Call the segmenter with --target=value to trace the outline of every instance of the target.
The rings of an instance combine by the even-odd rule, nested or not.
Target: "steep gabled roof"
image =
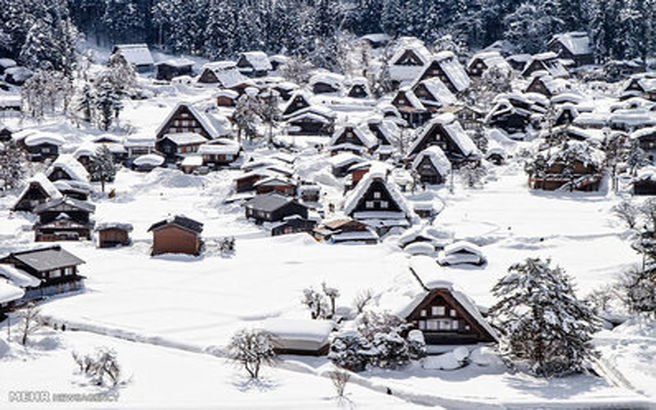
[[[37,173],[27,181],[27,184],[23,190],[20,194],[15,204],[18,204],[30,188],[32,184],[36,184],[40,186],[44,193],[51,199],[57,199],[62,197],[62,195],[52,182],[42,173]]]
[[[118,51],[125,59],[128,63],[136,66],[149,65],[153,65],[154,61],[149,49],[147,45],[143,43],[138,44],[123,44],[114,46],[114,52]]]
[[[272,70],[272,67],[268,57],[265,52],[259,51],[251,51],[249,52],[243,52],[240,56],[245,60],[252,66],[254,70],[261,71],[267,71]]]
[[[354,124],[344,124],[337,127],[336,128],[329,143],[331,146],[335,145],[337,141],[341,136],[347,129],[351,129],[354,134],[364,147],[368,148],[372,148],[377,144],[378,140],[369,129],[367,125],[363,123],[357,126]]]
[[[165,119],[158,128],[155,134],[158,135],[163,131],[170,121],[178,111],[182,107],[186,108],[194,118],[195,120],[199,122],[206,132],[207,132],[211,139],[217,138],[227,134],[225,129],[223,127],[217,128],[215,122],[207,115],[200,111],[189,102],[179,102]]]
[[[555,34],[547,45],[550,46],[556,42],[560,43],[565,48],[574,56],[579,56],[592,54],[589,37],[586,32],[567,32],[569,33]]]
[[[71,154],[60,154],[48,169],[45,176],[50,177],[55,171],[58,168],[67,173],[71,179],[84,182],[89,182],[89,173],[79,161]]]
[[[59,197],[61,198],[52,199],[35,207],[34,212],[37,213],[50,210],[50,209],[60,205],[65,204],[74,209],[89,212],[94,212],[96,207],[92,203],[67,197]]]
[[[424,159],[424,158],[428,158],[433,166],[439,174],[443,177],[447,176],[451,171],[451,164],[444,153],[442,149],[438,146],[430,146],[419,153],[412,163],[412,168],[416,170]]]
[[[78,265],[85,263],[83,260],[68,252],[58,245],[54,246],[12,253],[8,257],[14,258],[22,263],[39,272],[71,266]]]
[[[415,153],[428,135],[433,132],[435,127],[440,127],[458,148],[463,156],[467,157],[471,155],[479,154],[479,150],[464,130],[453,114],[447,113],[435,117],[421,129],[418,132],[418,136],[413,143],[409,151],[411,153]]]

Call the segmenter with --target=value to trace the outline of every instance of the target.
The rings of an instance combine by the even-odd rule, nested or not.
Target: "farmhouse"
[[[235,141],[223,138],[220,138],[200,145],[196,153],[201,156],[203,164],[213,169],[229,165],[238,159],[241,151],[241,146],[237,143]]]
[[[176,106],[166,118],[157,130],[156,135],[157,140],[161,140],[166,134],[187,133],[193,133],[201,135],[207,139],[213,139],[228,136],[230,133],[227,121],[220,119],[212,118],[210,114],[205,114],[196,109],[191,103],[183,102],[176,105]]]
[[[277,193],[272,192],[270,193],[256,196],[244,204],[246,218],[253,218],[257,223],[270,222],[276,222],[282,220],[286,217],[293,215],[298,215],[304,219],[308,219],[308,208],[297,202],[291,197],[281,195]]]
[[[567,61],[571,61],[574,66],[578,66],[594,64],[594,57],[587,32],[568,32],[554,35],[547,45],[549,50],[557,54],[558,58]]]
[[[181,133],[165,134],[155,142],[157,151],[163,154],[168,162],[176,162],[181,159],[184,155],[197,152],[201,145],[208,141],[203,135],[193,132],[179,132]]]
[[[60,135],[45,133],[32,133],[25,136],[19,140],[19,144],[23,146],[27,152],[27,159],[34,162],[41,162],[47,159],[56,158],[59,154],[60,147],[64,144],[64,140]]]
[[[216,95],[217,102],[217,106],[222,107],[234,107],[236,106],[239,95],[236,91],[226,89],[224,90],[220,90]]]
[[[188,59],[182,58],[174,58],[156,63],[157,72],[156,77],[159,80],[171,81],[174,77],[185,76],[192,76],[193,70],[194,62]]]
[[[127,62],[133,66],[137,72],[148,72],[154,70],[154,61],[147,44],[124,44],[120,45],[115,45],[111,53],[118,53],[123,56]]]
[[[412,164],[412,168],[418,175],[421,183],[433,185],[445,183],[447,177],[451,170],[451,164],[442,150],[439,146],[430,146],[418,154],[415,158]]]
[[[289,135],[331,135],[333,130],[335,115],[331,110],[318,106],[311,106],[295,112],[294,114],[287,119],[287,129]]]
[[[558,56],[553,52],[546,52],[538,54],[532,56],[525,66],[521,73],[522,77],[530,77],[535,71],[545,71],[554,78],[568,77],[569,73],[567,71],[558,60]]]
[[[296,195],[297,182],[288,178],[281,176],[277,176],[273,175],[259,180],[253,184],[257,194],[265,194],[271,192],[275,192],[283,195],[292,197]]]
[[[198,79],[198,83],[203,84],[215,84],[222,89],[231,89],[242,93],[244,89],[254,85],[252,81],[239,72],[234,62],[228,61],[220,61],[206,64],[203,68],[202,72]]]
[[[12,208],[15,211],[22,211],[33,212],[35,208],[39,205],[54,199],[58,199],[62,197],[62,195],[48,178],[42,173],[37,173],[27,181],[27,185],[19,195]]]
[[[282,219],[281,221],[273,224],[270,228],[271,236],[277,236],[304,232],[307,233],[311,233],[316,225],[316,221],[311,219],[305,219],[298,215],[292,215]]]
[[[22,284],[20,286],[26,288],[23,300],[27,301],[84,288],[84,276],[79,275],[78,268],[84,261],[65,250],[60,245],[47,247],[11,253],[4,257],[0,258],[2,264],[12,265],[16,274],[12,275],[16,279],[19,275]],[[3,268],[5,275],[8,270]]]
[[[432,119],[428,124],[418,131],[417,136],[409,150],[409,157],[414,158],[422,151],[431,146],[435,145],[440,147],[452,164],[457,165],[465,161],[480,160],[480,152],[469,136],[465,132],[459,123],[452,114],[442,114]]]
[[[310,98],[308,94],[302,91],[298,91],[294,93],[288,102],[282,110],[282,117],[289,117],[293,115],[297,112],[303,109],[307,108],[311,106]]]
[[[362,99],[371,97],[371,93],[369,87],[367,79],[363,77],[355,77],[349,79],[345,81],[345,92],[346,96],[353,98],[358,98]]]
[[[438,77],[434,77],[418,82],[412,87],[414,94],[425,107],[432,112],[436,112],[440,108],[444,106],[456,103],[457,99]]]
[[[369,129],[365,123],[358,126],[351,124],[346,124],[336,127],[329,144],[328,148],[332,155],[342,152],[352,152],[358,154],[367,153],[371,153],[378,143],[377,139]]]
[[[38,215],[39,219],[33,228],[35,232],[35,241],[54,241],[71,240],[76,241],[82,239],[90,240],[93,223],[90,219],[90,214],[95,211],[95,206],[88,202],[66,197],[60,197],[38,205],[34,208],[34,212]]]
[[[469,87],[471,81],[465,70],[455,56],[452,51],[442,51],[434,56],[418,78],[418,82],[432,78],[439,78],[447,87],[454,94],[462,92]]]
[[[405,86],[415,81],[422,72],[424,66],[428,63],[432,56],[430,52],[421,41],[415,38],[406,38],[401,38],[400,45],[390,60],[389,73],[393,83],[397,86]]]
[[[392,101],[392,105],[396,107],[401,116],[407,123],[411,127],[415,128],[421,126],[431,117],[431,113],[415,94],[410,87],[404,87],[399,90]]]
[[[488,50],[490,51],[485,51],[475,54],[468,62],[466,70],[470,77],[480,77],[488,70],[494,67],[496,69],[502,70],[505,72],[509,72],[513,69],[503,56],[496,50]]]
[[[163,156],[153,153],[139,156],[133,160],[131,165],[132,169],[138,172],[149,172],[158,167],[160,167],[164,164],[165,160]]]
[[[340,243],[369,244],[375,244],[379,242],[379,236],[374,230],[365,224],[356,220],[349,218],[341,218],[325,221],[313,230],[313,235],[317,241],[319,241],[333,244]]]
[[[88,185],[90,178],[89,174],[82,164],[71,154],[60,154],[57,158],[47,170],[46,175],[50,181],[54,182],[59,180],[74,181]]]
[[[153,256],[161,254],[172,253],[177,254],[200,255],[203,243],[200,237],[203,228],[203,224],[194,220],[181,215],[175,215],[151,225],[147,232],[153,232],[153,244],[151,253]]]
[[[334,73],[328,72],[319,72],[310,77],[309,84],[314,94],[338,93],[341,91],[344,80],[343,76]]]
[[[242,52],[236,62],[236,66],[240,73],[250,77],[263,77],[267,75],[269,71],[273,71],[273,68],[266,53],[259,51]]]
[[[543,159],[537,163],[544,164],[529,170],[529,186],[533,189],[569,191],[595,191],[599,189],[602,177],[601,171],[605,157],[603,152],[591,146],[587,142],[573,141],[566,141],[554,153],[550,150],[537,153]]]

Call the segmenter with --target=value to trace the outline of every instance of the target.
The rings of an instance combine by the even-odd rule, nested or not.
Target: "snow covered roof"
[[[293,198],[286,196],[284,196],[274,192],[258,195],[253,198],[244,204],[246,207],[259,210],[265,212],[272,212],[289,203],[295,202]]]
[[[149,49],[146,44],[140,43],[142,44],[130,44],[114,45],[114,52],[118,51],[124,57],[127,62],[136,66],[142,66],[153,65],[154,61]]]
[[[4,69],[10,68],[11,67],[15,67],[17,64],[15,60],[7,58],[0,58],[0,67]]]
[[[208,141],[205,137],[197,133],[191,132],[183,132],[181,133],[171,133],[163,135],[162,139],[168,139],[177,145],[199,144]]]
[[[316,73],[310,78],[309,83],[311,87],[318,83],[324,83],[337,90],[340,90],[343,82],[344,82],[344,76],[331,72],[321,71]]]
[[[170,216],[163,220],[159,221],[155,223],[149,227],[148,232],[156,230],[168,225],[176,225],[196,233],[199,234],[203,231],[203,224],[199,222],[187,217],[183,215],[173,215],[175,216]]]
[[[426,89],[433,97],[435,101],[433,101],[417,96],[418,99],[425,105],[435,105],[442,106],[456,103],[457,101],[456,97],[451,92],[445,84],[437,77],[433,77],[415,84],[412,88],[415,90],[419,85],[423,85]]]
[[[449,113],[445,113],[435,117],[424,126],[418,133],[419,137],[416,138],[409,151],[410,152],[414,152],[418,147],[426,136],[427,133],[435,126],[440,126],[447,134],[460,150],[463,156],[479,155],[480,153],[478,149],[467,133],[464,130],[453,114]]]
[[[94,231],[97,232],[109,229],[118,229],[123,230],[130,233],[133,229],[133,225],[129,223],[110,221],[100,221],[102,222],[97,222],[94,228]]]
[[[343,167],[348,165],[365,161],[364,158],[351,152],[341,152],[327,159],[331,166],[336,168]]]
[[[203,165],[203,160],[202,156],[198,155],[190,155],[184,157],[180,164],[181,167],[199,167]]]
[[[48,169],[45,176],[49,177],[58,169],[63,170],[71,179],[84,182],[89,182],[89,174],[82,164],[71,154],[60,154]]]
[[[438,146],[430,146],[419,153],[412,163],[412,167],[416,170],[424,159],[425,158],[429,159],[433,166],[442,177],[446,176],[450,173],[451,169],[451,164],[444,153],[442,149]]]
[[[289,122],[293,122],[298,121],[304,119],[311,119],[315,121],[320,122],[327,124],[331,123],[334,119],[335,115],[333,111],[327,108],[315,105],[300,110],[293,113],[287,120]]]
[[[15,285],[22,288],[31,287],[36,287],[41,284],[41,280],[18,268],[10,264],[0,264],[0,277],[4,277],[10,281]]]
[[[569,32],[567,33],[557,34],[553,36],[548,45],[558,42],[572,54],[576,56],[587,55],[592,53],[590,45],[590,40],[586,32]]]
[[[25,145],[30,147],[48,143],[53,145],[60,146],[64,144],[64,139],[60,135],[48,133],[40,132],[38,133],[34,133],[25,137],[23,141]]]
[[[62,197],[62,194],[60,192],[50,180],[44,174],[40,172],[31,177],[27,182],[27,183],[23,190],[18,197],[18,201],[20,201],[29,189],[31,184],[35,183],[41,186],[45,193],[48,195],[49,199],[57,199]]]
[[[426,64],[430,59],[432,55],[430,51],[426,48],[422,41],[415,38],[406,37],[399,40],[400,44],[396,51],[390,60],[391,65],[398,65],[398,61],[405,53],[409,51],[418,57],[422,66]]]
[[[403,248],[404,247],[420,238],[428,239],[433,245],[443,247],[452,242],[453,233],[447,231],[439,230],[433,226],[429,225],[421,225],[411,228],[406,231],[399,237],[398,242],[399,246]]]
[[[25,292],[22,288],[15,285],[6,280],[0,279],[0,304],[11,302],[19,299],[24,296]]]
[[[388,181],[385,176],[386,172],[384,168],[372,166],[368,173],[361,179],[353,190],[345,197],[343,210],[345,214],[350,215],[354,213],[359,202],[369,190],[373,182],[380,181],[385,187],[394,201],[398,206],[406,219],[413,221],[418,218],[396,184]],[[381,214],[383,219],[389,215]]]
[[[497,50],[489,50],[474,54],[468,62],[467,67],[470,70],[474,68],[473,66],[477,61],[481,60],[485,65],[488,69],[493,67],[497,67],[505,69],[511,70],[510,64],[506,60]]]
[[[132,134],[125,137],[123,144],[126,147],[155,147],[155,135]]]
[[[331,146],[335,145],[337,141],[342,135],[342,134],[348,130],[351,130],[364,147],[371,148],[375,146],[378,142],[377,138],[375,137],[365,122],[357,126],[354,124],[344,124],[336,127],[336,128],[329,143]]]
[[[583,141],[569,140],[562,145],[559,149],[555,151],[549,149],[550,155],[547,160],[548,165],[560,162],[566,162],[572,159],[576,159],[586,166],[592,166],[599,169],[605,160],[605,156],[604,152],[594,147],[590,143]]]
[[[73,156],[74,158],[79,160],[80,157],[85,156],[91,157],[95,155],[96,152],[99,145],[92,143],[83,143],[74,151]]]
[[[230,88],[242,84],[252,84],[252,82],[240,72],[237,69],[234,62],[217,62],[209,63],[204,66],[204,69],[211,70],[217,79],[222,88]]]
[[[66,267],[79,265],[85,263],[84,261],[64,249],[58,245],[55,246],[43,247],[30,250],[12,253],[11,256],[33,269],[40,272]]]
[[[652,182],[656,182],[656,166],[652,165],[648,165],[641,168],[637,171],[637,175],[633,179],[633,181],[646,181],[648,180]]]
[[[397,92],[397,98],[399,94],[403,95],[410,106],[412,108],[419,111],[424,111],[427,109],[424,105],[409,86],[407,87],[403,87]]]
[[[235,100],[239,97],[239,93],[233,90],[227,89],[221,89],[223,90],[219,90],[216,94],[216,97],[226,97]]]
[[[656,136],[656,126],[651,126],[653,127],[647,127],[639,129],[630,134],[630,138],[633,139],[638,139],[642,138],[646,136]]]
[[[453,52],[449,51],[443,51],[434,55],[433,61],[438,63],[443,72],[445,73],[453,87],[459,92],[464,90],[470,85],[471,81],[465,70],[458,60]]]
[[[156,131],[156,135],[159,135],[165,128],[169,122],[181,107],[185,107],[191,114],[201,125],[209,135],[211,139],[217,138],[230,134],[229,128],[227,125],[227,120],[223,117],[215,117],[210,114],[203,113],[190,103],[188,102],[179,102],[160,125]]]
[[[261,71],[267,71],[272,70],[272,66],[265,52],[259,51],[242,52],[240,57],[244,59],[252,66],[254,70]]]
[[[217,144],[207,143],[199,146],[197,153],[201,155],[205,154],[208,155],[236,155],[240,153],[241,148],[239,144],[235,143],[221,144]]]
[[[159,166],[163,164],[165,159],[161,156],[157,154],[145,154],[147,155],[142,155],[134,159],[133,163],[138,166],[151,166],[155,167]]]
[[[323,320],[299,319],[272,318],[261,322],[257,327],[272,335],[273,343],[277,348],[295,351],[316,351],[321,349],[329,343],[329,337],[336,325],[331,321]]]
[[[156,65],[168,65],[168,66],[180,68],[192,66],[195,64],[192,60],[185,58],[179,57],[181,58],[172,58],[158,62],[157,61]]]

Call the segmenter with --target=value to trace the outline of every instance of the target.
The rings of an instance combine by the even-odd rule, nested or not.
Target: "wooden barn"
[[[329,243],[333,244],[338,243],[346,243],[377,244],[379,241],[379,237],[375,231],[365,224],[356,220],[349,218],[342,218],[325,221],[313,230],[313,236],[317,241]]]
[[[159,140],[168,134],[185,133],[193,133],[201,135],[207,139],[213,139],[230,135],[229,126],[226,121],[220,120],[214,121],[206,114],[198,110],[190,103],[184,102],[178,104],[169,114],[162,123],[156,132],[156,139]]]
[[[493,67],[506,72],[512,71],[512,68],[498,50],[490,50],[489,51],[485,51],[475,54],[469,61],[466,68],[467,73],[472,77],[480,78],[488,70]]]
[[[282,110],[282,117],[288,117],[293,115],[297,112],[303,109],[310,107],[311,103],[309,97],[306,93],[302,92],[296,92],[292,96],[288,102]]]
[[[276,175],[264,178],[257,181],[253,185],[258,195],[266,194],[271,192],[275,192],[279,194],[292,197],[296,195],[297,182],[282,176],[274,176]]]
[[[439,78],[430,78],[417,83],[411,88],[415,95],[419,100],[429,111],[434,112],[438,111],[442,107],[456,103],[457,99]]]
[[[559,61],[556,53],[551,52],[542,53],[533,55],[527,63],[521,73],[523,77],[527,78],[537,71],[545,71],[554,78],[561,78],[570,76],[568,72]]]
[[[304,232],[310,234],[316,225],[316,220],[305,219],[298,215],[292,215],[282,219],[280,222],[276,223],[270,228],[271,236],[277,236]]]
[[[342,86],[344,79],[342,75],[337,74],[329,72],[320,72],[313,75],[309,80],[309,84],[314,94],[323,94],[338,93],[342,90]]]
[[[126,223],[106,222],[96,224],[94,230],[97,234],[98,244],[98,248],[107,248],[121,246],[126,246],[130,244],[130,233],[133,229],[133,225]]]
[[[336,127],[328,146],[331,155],[335,155],[340,152],[352,152],[357,154],[372,153],[375,148],[378,144],[378,140],[369,129],[367,125],[363,123],[357,126],[354,124],[346,124]]]
[[[200,255],[203,243],[200,236],[203,229],[203,224],[194,220],[181,215],[177,215],[163,220],[151,225],[147,232],[153,232],[153,243],[151,255],[156,255],[170,253],[177,254]]]
[[[63,249],[61,246],[57,245],[12,253],[0,259],[0,263],[10,265],[33,278],[37,279],[38,284],[32,281],[26,286],[23,300],[27,301],[72,291],[83,289],[85,277],[79,274],[78,266],[86,262]]]
[[[349,79],[345,82],[345,86],[346,90],[345,92],[347,97],[362,99],[371,97],[371,93],[369,87],[367,79],[363,77],[357,77]]]
[[[19,140],[19,146],[22,146],[26,151],[28,160],[35,162],[41,162],[50,159],[54,159],[59,155],[60,147],[65,143],[61,136],[55,134],[39,133],[33,133]]]
[[[603,163],[605,156],[603,152],[591,146],[587,142],[577,141],[567,141],[555,150],[551,150],[537,154],[543,158],[537,164],[545,164],[539,168],[529,170],[529,187],[533,189],[569,191],[595,191],[599,190],[602,178]]]
[[[133,66],[136,71],[142,73],[152,71],[154,68],[154,61],[147,44],[141,43],[139,44],[127,44],[115,45],[112,51],[113,55],[115,53],[122,55],[126,62]]]
[[[217,106],[222,107],[234,107],[236,106],[239,95],[236,91],[225,89],[226,90],[221,90],[216,94]]]
[[[317,106],[311,106],[295,112],[293,115],[287,118],[287,131],[289,135],[331,135],[333,132],[335,115],[331,110]]]

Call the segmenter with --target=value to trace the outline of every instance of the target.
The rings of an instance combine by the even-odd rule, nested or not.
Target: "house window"
[[[373,209],[374,207],[374,202],[372,201],[366,201],[365,203],[365,207],[368,209]]]
[[[423,308],[420,312],[420,316],[423,317],[425,317],[427,315],[427,311],[424,309]]]
[[[442,319],[444,320],[439,320],[439,329],[442,330],[452,330],[451,323],[452,325],[452,321],[448,319]]]
[[[426,322],[427,321],[422,320],[418,321],[418,328],[421,330],[425,330],[426,328]]]
[[[44,147],[41,149],[42,153],[50,153],[51,151],[49,147]]]
[[[444,316],[445,314],[445,307],[443,306],[432,306],[431,308],[431,312],[433,316]]]
[[[230,154],[226,154],[225,157],[226,160],[231,161],[233,158],[234,157]]]
[[[61,276],[62,272],[60,269],[58,269],[50,271],[49,277],[52,278],[56,278]]]
[[[435,331],[438,330],[439,327],[438,326],[439,320],[434,319],[430,319],[426,321],[426,330],[431,330]]]
[[[452,330],[458,330],[459,326],[459,321],[457,320],[452,320]]]
[[[381,208],[388,208],[389,203],[387,202],[389,201],[380,201],[380,204]]]
[[[450,309],[450,316],[452,317],[456,317],[456,310],[454,309]]]
[[[381,192],[377,191],[376,190],[373,194],[374,198],[376,199],[380,199],[381,197]]]

